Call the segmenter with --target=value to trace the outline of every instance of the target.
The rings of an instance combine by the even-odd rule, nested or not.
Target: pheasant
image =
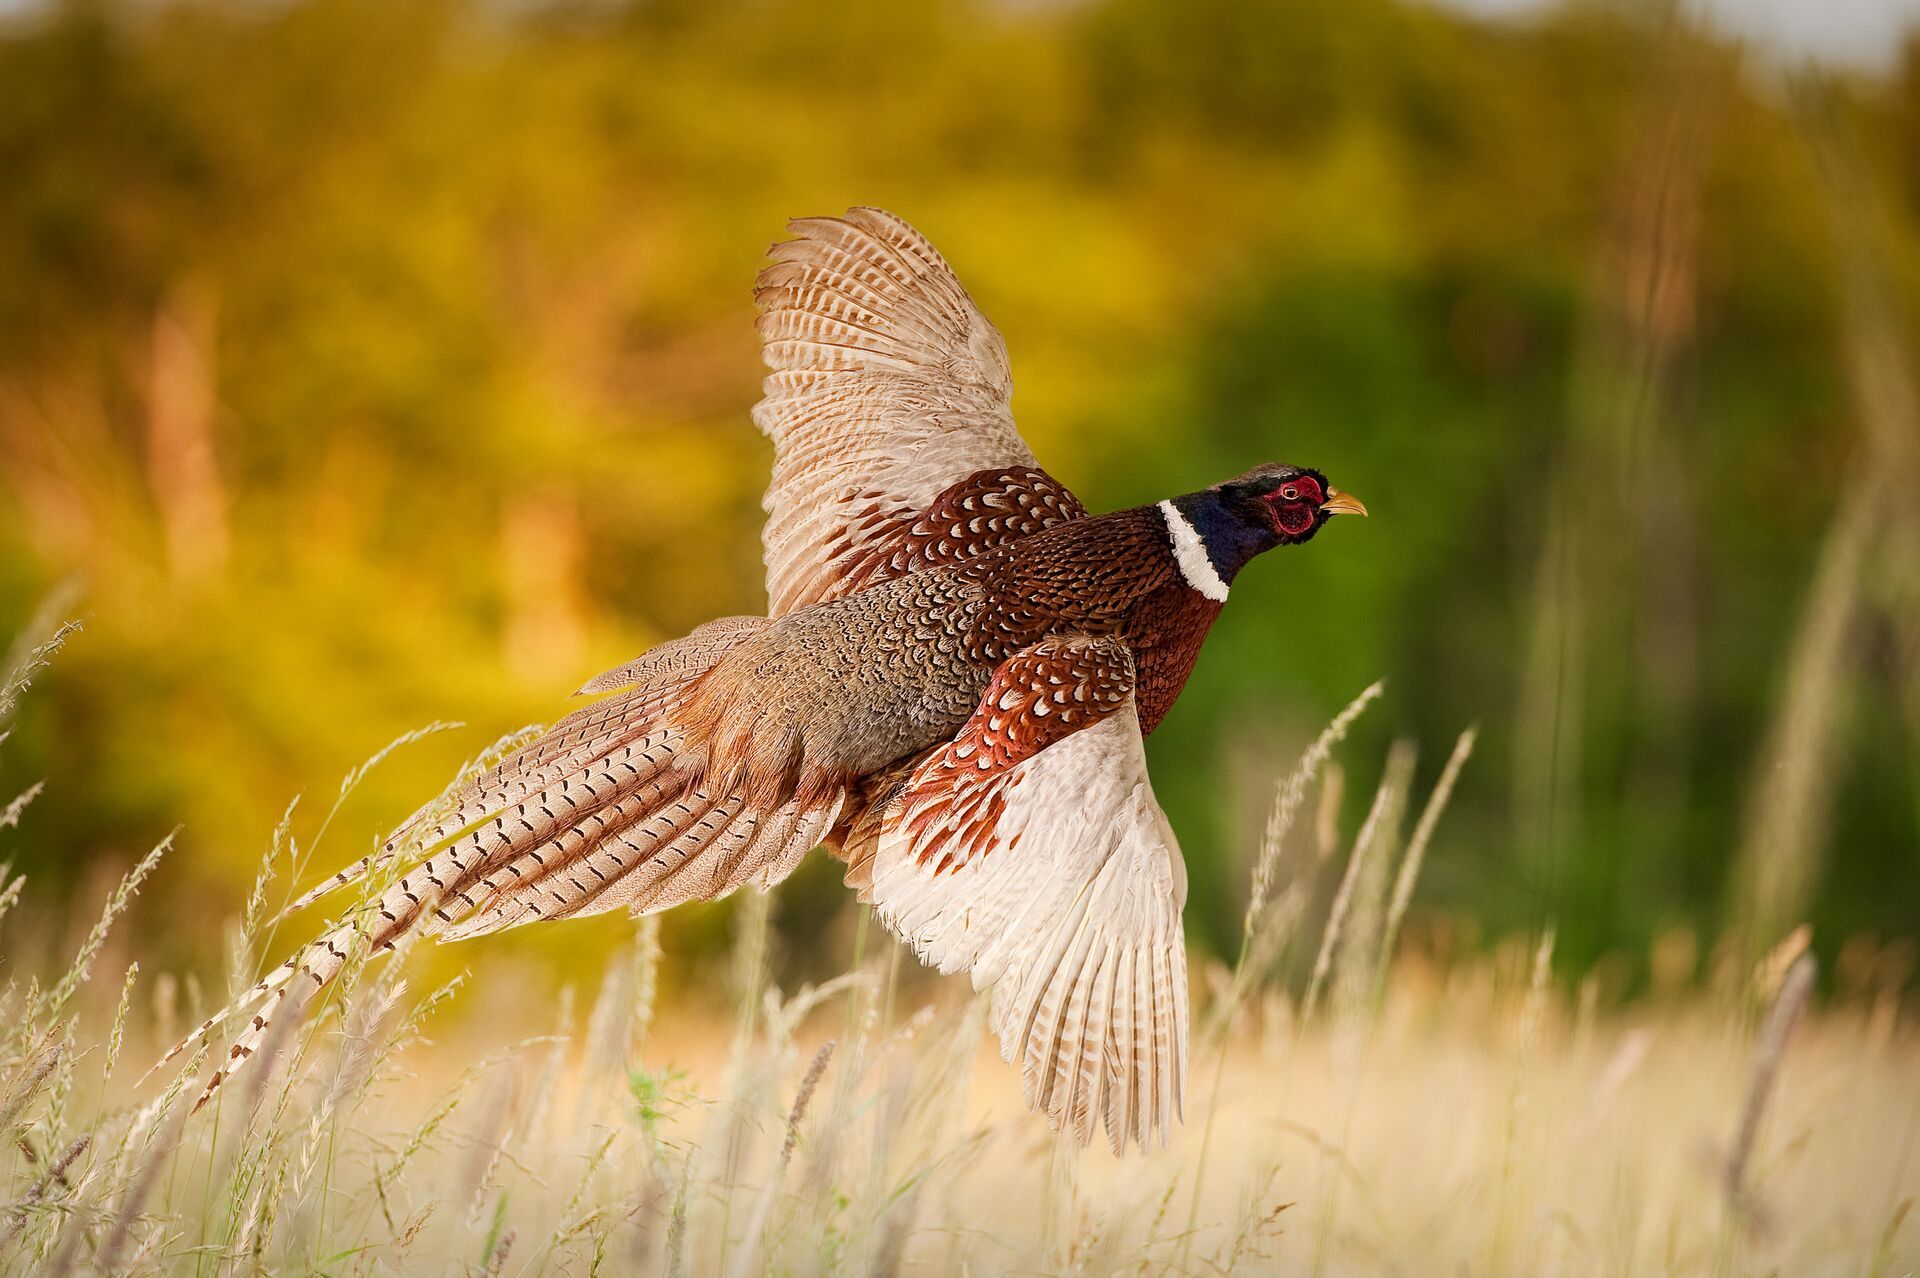
[[[327,985],[359,947],[383,952],[413,931],[453,939],[622,908],[639,915],[781,881],[817,845],[846,861],[845,879],[924,963],[993,990],[992,1024],[1008,1061],[1018,1058],[1026,1103],[1084,1146],[1100,1124],[1115,1152],[1164,1143],[1183,1102],[1187,1065],[1187,982],[1181,920],[1187,881],[1177,842],[1150,786],[1142,739],[1169,713],[1241,568],[1269,548],[1308,542],[1334,514],[1367,512],[1314,469],[1268,463],[1206,490],[1096,517],[1036,462],[1010,417],[1011,383],[1005,345],[930,242],[892,213],[857,207],[841,218],[796,219],[757,281],[767,379],[752,418],[776,447],[763,536],[770,615],[717,619],[587,683],[581,693],[603,695],[465,786],[446,810],[422,809],[369,856],[295,903],[300,907],[405,855],[417,858],[366,914],[314,941],[179,1047],[176,1054],[240,1011],[254,1013],[202,1093],[201,1104],[260,1047],[276,1010]]]

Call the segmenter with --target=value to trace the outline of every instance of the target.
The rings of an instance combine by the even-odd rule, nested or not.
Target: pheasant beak
[[[1368,513],[1366,506],[1356,498],[1349,494],[1329,487],[1326,501],[1318,508],[1325,514],[1356,514],[1365,517]]]

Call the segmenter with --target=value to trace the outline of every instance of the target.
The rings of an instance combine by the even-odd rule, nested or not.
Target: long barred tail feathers
[[[527,729],[503,738],[481,756],[505,752],[506,758],[466,779],[452,794],[424,805],[388,837],[377,852],[363,858],[301,895],[277,917],[284,918],[392,863],[410,842],[425,852],[458,835],[504,806],[519,802],[574,767],[587,763],[594,752],[613,745],[636,719],[662,716],[733,648],[768,625],[767,617],[726,617],[700,626],[683,638],[655,647],[634,661],[602,673],[581,688],[577,696],[617,691],[621,694],[575,711],[529,742]]]
[[[625,803],[613,805],[595,822],[591,837],[560,850],[571,854],[560,860],[524,853],[483,878],[477,888],[484,902],[444,932],[444,940],[466,939],[539,920],[582,917],[624,907],[634,914],[652,913],[693,900],[717,899],[750,882],[768,883],[783,878],[830,827],[839,806],[805,808],[796,800],[769,814],[755,813],[737,794],[715,794],[695,783],[648,803],[653,796],[636,796],[629,811]]]
[[[287,1008],[290,999],[310,999],[327,986],[342,969],[363,937],[350,925],[333,930],[310,945],[256,987],[249,997],[263,996],[246,1026],[236,1037],[188,1112],[197,1113],[210,1101],[221,1085],[239,1071],[261,1047],[278,1014]],[[204,1022],[194,1037],[204,1037],[218,1024],[242,1008],[238,1005]],[[189,1044],[183,1043],[167,1055],[170,1060]]]
[[[462,786],[451,802],[428,805],[385,841],[381,850],[301,899],[303,905],[413,852],[426,855],[346,922],[304,949],[182,1042],[161,1062],[171,1061],[237,1014],[252,1013],[196,1104],[198,1109],[257,1052],[278,1017],[327,988],[356,953],[380,954],[414,933],[458,940],[539,919],[575,917],[621,907],[644,914],[689,900],[719,897],[749,882],[768,884],[783,877],[833,827],[848,799],[844,789],[822,778],[771,811],[708,773],[708,750],[681,726],[687,696],[718,659],[711,655],[759,629],[763,619],[734,619],[698,645],[685,640],[669,661],[636,663],[615,673],[627,690],[564,718],[552,730]]]
[[[543,840],[551,839],[563,813],[581,813],[575,828],[618,794],[639,784],[641,760],[651,759],[661,767],[671,760],[671,752],[655,744],[650,757],[644,736],[539,789],[486,818],[452,844],[440,848],[385,889],[349,923],[333,928],[278,967],[230,1005],[208,1018],[155,1065],[156,1071],[209,1037],[233,1017],[252,1012],[247,1024],[230,1047],[194,1107],[196,1111],[255,1053],[296,984],[308,999],[332,982],[359,945],[374,953],[389,950],[425,920],[428,931],[454,921],[485,899],[473,891],[479,878],[499,861],[525,849],[538,858]],[[384,845],[392,855],[407,841],[396,837]],[[356,870],[363,879],[370,868]]]
[[[500,738],[465,769],[447,789],[402,821],[375,851],[336,872],[283,907],[270,922],[278,924],[336,892],[365,880],[369,875],[393,863],[404,852],[426,852],[433,844],[421,845],[420,836],[429,837],[443,815],[450,815],[470,799],[483,774],[497,770],[499,758],[511,756],[541,735],[538,728],[526,728]]]
[[[216,1088],[255,1052],[292,988],[304,980],[312,980],[314,992],[325,986],[341,970],[360,938],[354,926],[336,927],[288,959],[230,1004],[206,1019],[148,1070],[141,1083],[181,1055],[211,1037],[218,1027],[233,1017],[252,1010],[248,1026],[239,1035],[192,1109],[197,1113]]]
[[[169,1061],[211,1033],[232,1015],[254,1012],[195,1107],[201,1104],[255,1052],[294,983],[311,982],[308,998],[333,981],[359,944],[373,954],[392,949],[402,937],[417,929],[430,933],[456,921],[488,899],[478,888],[485,874],[517,856],[562,862],[578,852],[582,831],[605,819],[603,811],[629,797],[671,766],[679,736],[676,729],[639,730],[634,738],[529,792],[525,791],[562,764],[541,765],[514,779],[504,792],[522,796],[490,814],[473,814],[469,802],[441,821],[436,831],[453,824],[454,841],[439,848],[385,889],[357,919],[330,932],[265,978],[231,1007],[209,1019],[165,1058]],[[396,852],[405,839],[388,841]]]
[[[633,661],[599,674],[575,694],[621,693],[571,713],[532,740],[524,741],[527,730],[503,738],[485,754],[507,753],[503,760],[478,772],[455,789],[450,806],[443,798],[423,806],[389,836],[379,849],[303,894],[278,916],[284,918],[392,863],[409,842],[419,842],[425,851],[457,835],[498,808],[517,802],[616,741],[636,719],[660,716],[677,702],[733,648],[769,624],[767,617],[725,617],[699,627],[682,638],[657,646]]]
[[[501,809],[523,800],[575,768],[590,765],[596,751],[604,751],[635,731],[632,720],[663,709],[658,692],[650,696],[634,693],[612,697],[568,715],[531,741],[521,741],[517,749],[456,787],[450,797],[444,795],[419,809],[388,836],[378,851],[350,865],[297,898],[279,917],[286,917],[392,863],[409,847],[425,853],[464,832]],[[522,731],[496,742],[489,754],[527,735]]]

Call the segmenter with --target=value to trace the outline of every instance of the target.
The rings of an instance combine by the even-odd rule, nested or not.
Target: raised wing
[[[1048,639],[1004,661],[972,717],[953,741],[920,762],[885,815],[874,859],[872,893],[881,916],[928,963],[946,973],[970,969],[976,988],[994,987],[993,1022],[1007,1060],[1019,1057],[1026,1103],[1086,1144],[1099,1114],[1114,1151],[1164,1140],[1184,1101],[1188,1023],[1185,953],[1180,918],[1186,895],[1185,867],[1165,817],[1152,795],[1133,697],[1133,666],[1127,648],[1115,640],[1075,637]]]
[[[843,218],[800,219],[789,224],[797,238],[774,245],[755,292],[768,377],[753,420],[777,447],[763,536],[771,613],[779,615],[933,563],[954,560],[1086,513],[1074,496],[1042,471],[1013,424],[1010,409],[1011,379],[1005,345],[935,248],[906,222],[880,209],[854,208]]]

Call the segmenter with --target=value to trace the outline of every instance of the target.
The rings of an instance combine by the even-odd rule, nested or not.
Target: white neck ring
[[[1227,599],[1229,588],[1214,566],[1197,531],[1173,503],[1169,500],[1158,503],[1167,525],[1176,561],[1185,582],[1208,599],[1223,603]]]

